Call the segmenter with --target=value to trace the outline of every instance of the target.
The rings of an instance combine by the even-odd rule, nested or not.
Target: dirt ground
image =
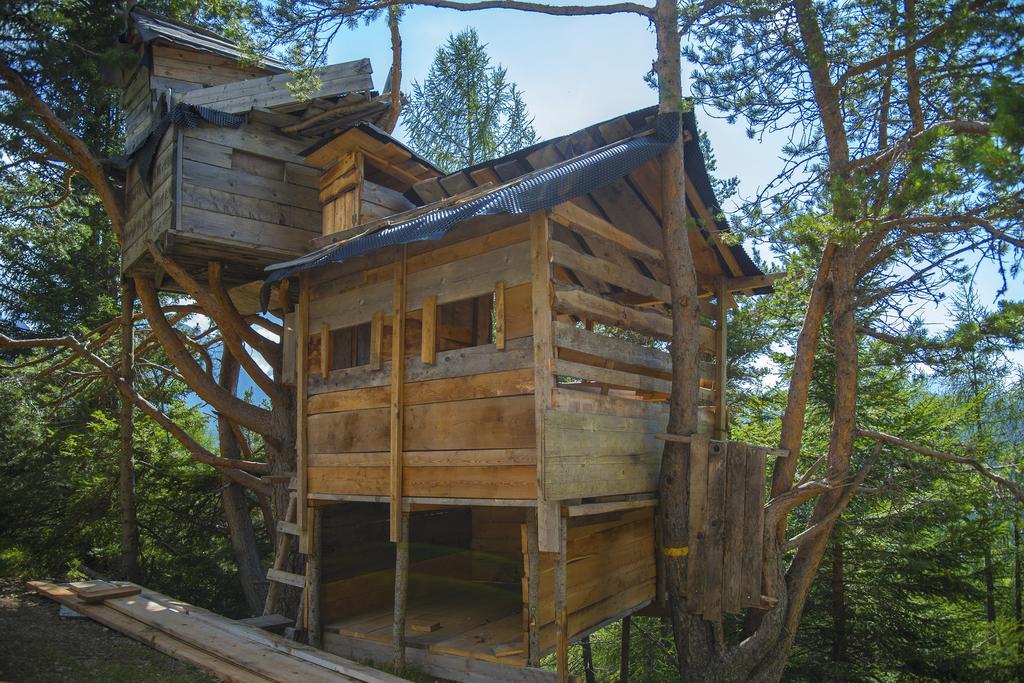
[[[20,580],[0,578],[0,681],[21,682],[58,682],[73,681],[85,683],[103,682],[188,683],[214,681],[196,669],[104,627],[87,618],[58,617],[58,604],[27,591]]]

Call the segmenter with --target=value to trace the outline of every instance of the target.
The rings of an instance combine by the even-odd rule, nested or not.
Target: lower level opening
[[[421,509],[410,513],[410,560],[406,616],[407,647],[523,667],[527,656],[527,633],[524,606],[523,528],[526,509],[507,507]],[[327,507],[323,516],[323,568],[321,606],[326,640],[332,635],[390,645],[392,640],[395,570],[394,546],[388,541],[389,522],[387,504],[351,503]]]

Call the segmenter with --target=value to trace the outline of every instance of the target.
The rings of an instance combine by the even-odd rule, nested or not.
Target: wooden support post
[[[726,277],[722,276],[717,283],[717,306],[716,365],[716,382],[715,439],[724,440],[728,438],[727,393],[727,345],[728,335],[727,324],[728,298]]]
[[[537,467],[537,504],[539,548],[541,552],[558,552],[559,503],[545,499],[544,481],[545,477],[544,461],[545,445],[544,426],[546,412],[552,407],[554,386],[552,367],[554,357],[550,239],[551,235],[550,219],[546,212],[535,212],[530,216],[532,318],[534,353],[534,382]]]
[[[567,518],[559,518],[559,550],[555,560],[555,614],[557,679],[559,683],[568,683],[569,679],[568,656],[569,643],[567,601]]]
[[[402,497],[404,409],[403,405],[404,389],[404,367],[406,284],[407,251],[403,245],[400,259],[395,268],[392,327],[390,422],[390,537],[392,542],[402,541],[401,519],[402,515]]]
[[[437,316],[437,297],[432,295],[423,300],[422,312],[421,357],[422,363],[433,365],[436,360]]]
[[[308,353],[310,337],[309,324],[310,296],[310,287],[307,274],[301,273],[299,283],[299,300],[296,325],[297,354],[296,367],[296,416],[297,420],[296,435],[296,519],[299,533],[299,552],[304,554],[308,552],[309,539],[307,532],[307,466],[308,446],[307,423],[309,362]]]
[[[322,574],[322,529],[323,511],[321,506],[313,507],[311,538],[311,546],[307,564],[307,583],[306,587],[308,616],[307,621],[307,633],[308,643],[315,647],[321,647],[322,641],[321,599],[320,593]]]
[[[620,655],[619,683],[628,683],[629,679],[630,659],[630,640],[631,616],[625,616],[622,620],[621,630]]]
[[[376,311],[372,317],[370,335],[370,351],[369,364],[372,370],[382,370],[383,354],[383,339],[384,313],[381,311]]]
[[[120,439],[119,478],[119,498],[121,529],[121,571],[126,580],[137,582],[141,580],[139,565],[139,534],[136,509],[134,451],[133,445],[134,435],[134,404],[132,400],[121,396],[119,417]],[[123,278],[121,290],[121,347],[120,374],[128,385],[134,384],[134,303],[136,296],[133,278]]]
[[[393,649],[393,667],[396,673],[401,673],[405,667],[405,645],[406,611],[408,592],[409,558],[409,527],[410,513],[402,510],[400,517],[399,539],[396,546],[395,584],[392,639]]]
[[[527,604],[528,628],[528,665],[533,666],[539,666],[541,650],[540,645],[539,603],[540,587],[540,554],[538,544],[538,535],[537,514],[535,508],[527,511],[527,592],[528,600]]]
[[[503,281],[499,281],[495,286],[495,346],[497,350],[504,350],[506,341],[505,312],[505,285]]]
[[[332,337],[330,329],[327,323],[322,323],[320,333],[320,371],[322,378],[326,380],[330,372],[333,351],[332,346]]]

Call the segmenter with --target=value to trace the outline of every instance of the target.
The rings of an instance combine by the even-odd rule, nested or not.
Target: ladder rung
[[[289,483],[295,475],[289,471],[285,473],[263,475],[261,479],[269,483]]]
[[[279,521],[277,524],[277,532],[282,533],[298,536],[299,532],[297,523],[284,521]]]
[[[302,588],[306,585],[305,576],[272,568],[267,571],[267,580]]]

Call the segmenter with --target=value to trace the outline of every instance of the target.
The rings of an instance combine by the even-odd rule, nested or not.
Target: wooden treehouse
[[[272,268],[269,280],[290,281],[297,308],[286,316],[286,347],[297,350],[284,372],[297,386],[299,430],[297,499],[306,503],[295,529],[315,568],[291,582],[308,588],[309,629],[322,629],[325,646],[340,655],[390,661],[396,622],[402,624],[408,661],[438,675],[463,680],[542,680],[547,674],[535,668],[543,654],[557,650],[564,673],[566,647],[599,627],[660,601],[655,543],[655,508],[671,374],[669,296],[660,225],[660,154],[668,137],[651,110],[643,110],[454,174],[417,181],[404,195],[418,207],[375,221],[359,214],[360,180],[395,141],[369,126],[355,125],[307,150],[305,161],[321,170],[322,230],[312,254]],[[694,497],[693,557],[703,566],[691,580],[694,608],[710,619],[762,603],[760,565],[765,450],[726,441],[725,312],[734,294],[763,292],[770,282],[741,250],[716,238],[723,227],[697,145],[687,144],[688,208],[704,227],[691,233],[702,293],[699,338],[703,360],[701,427],[707,438],[695,440],[694,477],[705,495]],[[679,134],[696,137],[694,119],[688,115]]]
[[[713,622],[749,606],[762,606],[760,564],[766,450],[729,441],[726,399],[726,312],[736,294],[766,293],[771,283],[741,248],[721,241],[722,220],[699,149],[694,116],[656,116],[654,108],[638,111],[446,176],[376,126],[387,114],[389,97],[374,92],[367,59],[327,67],[311,100],[296,100],[280,63],[242,66],[236,46],[215,35],[134,9],[129,40],[141,57],[126,86],[128,218],[122,256],[125,272],[150,276],[164,289],[177,287],[158,267],[152,252],[171,257],[203,281],[210,261],[220,262],[238,309],[253,314],[261,290],[284,320],[284,381],[297,387],[296,513],[278,525],[282,540],[297,535],[307,571],[285,572],[279,558],[267,578],[304,589],[299,621],[335,654],[387,662],[400,647],[411,664],[445,678],[468,681],[555,679],[556,673],[537,668],[542,656],[556,651],[560,677],[566,675],[567,646],[608,623],[665,601],[656,544],[657,489],[671,378],[669,289],[661,233],[661,152],[679,135],[685,136],[686,207],[700,227],[689,232],[700,288],[701,426],[692,443],[688,582],[691,608]]]
[[[150,248],[171,257],[203,279],[208,260],[223,262],[225,281],[236,286],[260,281],[265,265],[307,253],[310,240],[321,234],[318,169],[304,162],[301,152],[329,133],[356,122],[378,123],[387,116],[390,96],[373,90],[371,65],[367,58],[329,66],[320,71],[319,89],[307,100],[297,99],[288,88],[291,79],[283,65],[270,60],[254,66],[240,63],[240,49],[220,36],[134,8],[127,43],[137,48],[140,60],[125,80],[126,152],[130,158],[126,179],[128,217],[121,261],[126,272],[152,274],[158,285],[175,286],[154,263]],[[371,171],[366,179],[364,216],[380,216],[414,206],[401,196],[411,182],[437,173],[429,163],[412,160],[412,154],[397,153],[387,161],[403,167],[405,184],[378,187]]]

